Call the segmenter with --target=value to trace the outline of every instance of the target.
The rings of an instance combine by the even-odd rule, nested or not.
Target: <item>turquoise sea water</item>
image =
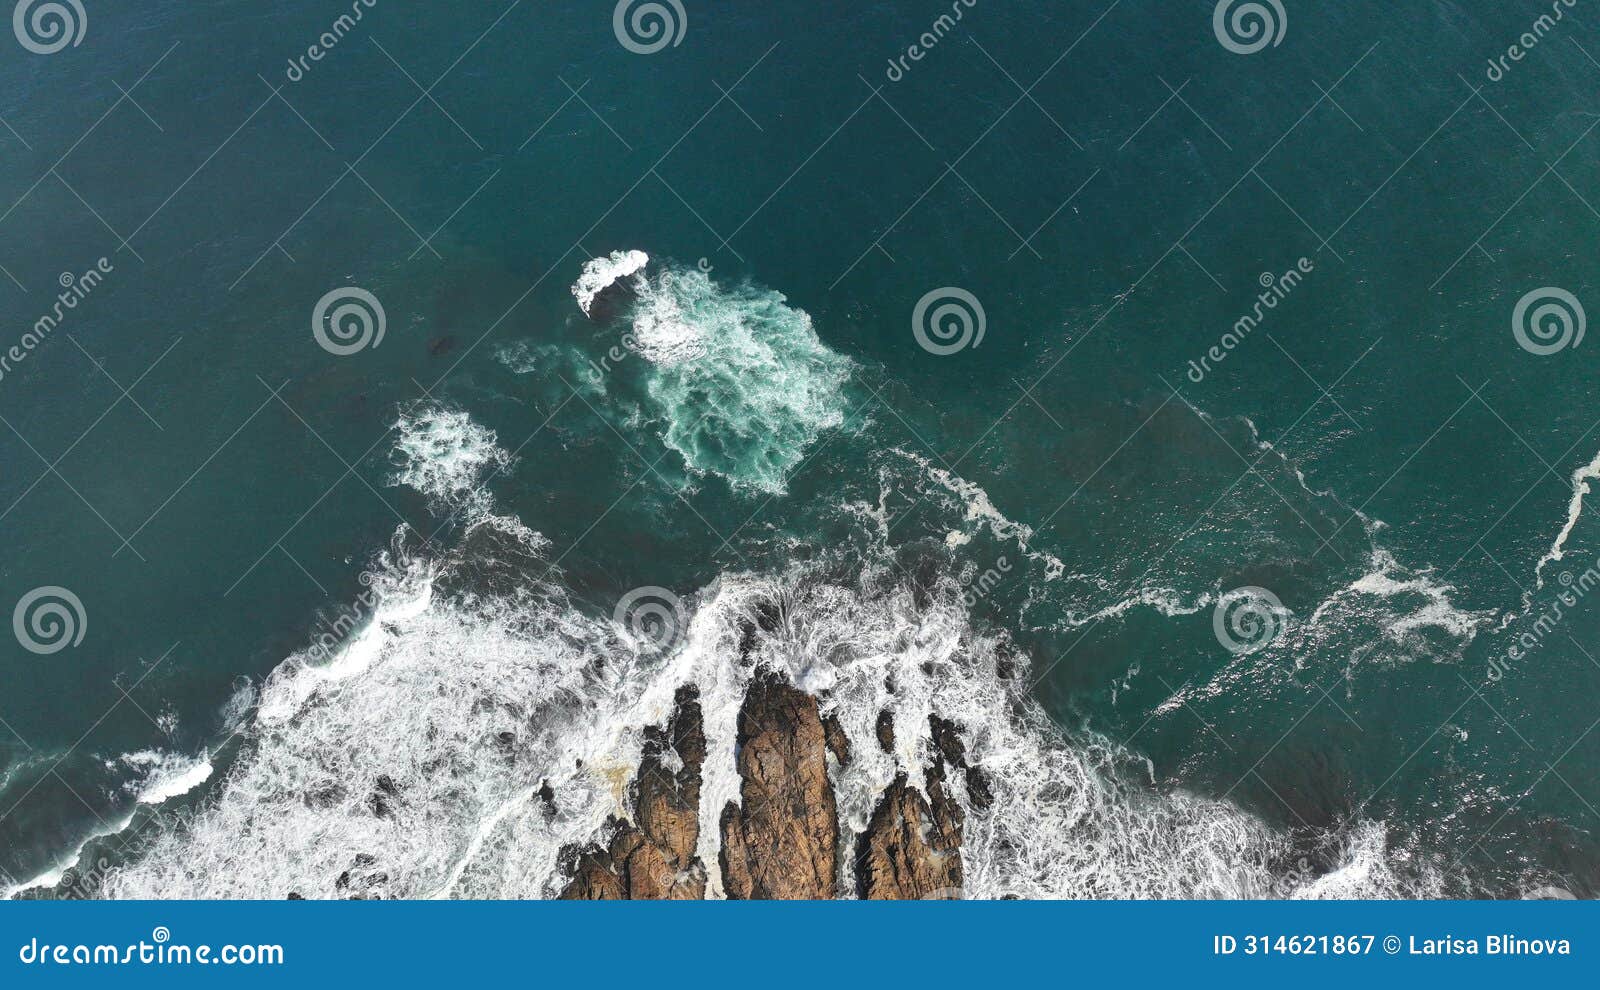
[[[1548,4],[1283,2],[1280,42],[1240,55],[1218,40],[1214,2],[764,4],[714,11],[685,0],[681,42],[644,55],[621,43],[609,4],[376,2],[316,60],[288,69],[351,5],[321,2],[86,5],[83,40],[49,56],[0,43],[0,299],[9,348],[55,306],[65,272],[90,290],[0,378],[1,604],[53,586],[71,591],[83,640],[48,654],[0,641],[0,869],[18,886],[86,857],[130,864],[110,892],[276,895],[386,842],[406,894],[541,894],[558,845],[603,816],[603,788],[574,775],[578,811],[550,835],[517,825],[522,790],[582,753],[623,752],[668,679],[712,676],[715,656],[641,656],[609,620],[636,588],[660,588],[692,654],[756,597],[788,601],[800,632],[771,656],[870,727],[883,687],[862,672],[927,652],[917,683],[976,723],[1021,710],[1025,730],[982,745],[1016,800],[994,829],[975,891],[1053,894],[1595,895],[1600,882],[1599,618],[1586,598],[1600,547],[1580,474],[1600,449],[1589,342],[1539,355],[1512,332],[1521,299],[1548,288],[1600,307],[1597,16],[1580,2],[1535,29]],[[318,300],[354,285],[381,301],[382,342],[339,357],[311,333]],[[641,280],[586,317],[570,291],[589,260],[629,249],[650,255]],[[921,300],[955,288],[982,306],[977,346],[913,329]],[[403,844],[366,798],[380,773],[404,784]],[[130,836],[178,806],[200,818],[152,844]],[[989,660],[1014,656],[1027,672],[1002,691]],[[515,730],[511,764],[489,760],[499,732]]]

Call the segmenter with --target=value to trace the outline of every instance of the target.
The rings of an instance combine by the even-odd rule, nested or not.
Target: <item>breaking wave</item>
[[[608,256],[592,259],[584,264],[579,280],[570,288],[581,310],[589,316],[596,297],[620,280],[644,269],[649,262],[649,256],[640,250],[612,251]]]
[[[214,772],[209,753],[204,753],[197,757],[152,750],[146,750],[122,756],[119,762],[139,774],[139,779],[127,785],[138,804],[155,805],[186,794],[205,783]]]
[[[558,583],[537,581],[546,544],[526,532],[486,524],[468,537],[455,555],[430,564],[395,557],[376,586],[381,597],[358,663],[312,664],[304,653],[290,658],[263,684],[244,750],[202,813],[107,878],[105,892],[114,897],[549,897],[565,886],[562,851],[597,838],[611,815],[628,815],[628,788],[648,727],[666,719],[679,685],[699,686],[708,742],[700,820],[711,823],[740,790],[735,764],[736,718],[747,685],[757,670],[774,670],[819,697],[825,712],[835,713],[859,756],[834,779],[846,841],[863,831],[882,789],[903,769],[915,780],[934,757],[924,727],[934,711],[962,726],[970,758],[990,779],[995,799],[989,810],[973,809],[959,775],[950,783],[969,814],[964,856],[968,897],[1175,897],[1384,896],[1402,890],[1370,835],[1330,872],[1296,873],[1291,839],[1231,804],[1157,786],[1147,764],[1102,737],[1063,733],[1027,694],[1029,658],[1006,638],[973,627],[953,579],[913,588],[884,566],[845,576],[796,570],[780,575],[726,574],[689,600],[694,612],[682,644],[666,655],[569,599]],[[875,719],[887,709],[903,727],[890,754],[875,745]],[[483,560],[521,561],[517,582],[484,581]],[[699,856],[716,863],[717,829],[702,828]],[[840,887],[853,890],[847,854]],[[756,616],[778,616],[755,635]],[[714,868],[709,895],[721,894]]]

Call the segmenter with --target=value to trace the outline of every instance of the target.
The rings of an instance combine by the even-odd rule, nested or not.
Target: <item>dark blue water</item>
[[[550,582],[573,615],[603,622],[629,590],[654,585],[701,604],[719,574],[777,575],[810,564],[840,582],[869,570],[923,590],[993,572],[968,599],[971,626],[1028,656],[1027,694],[1072,738],[1102,740],[1130,758],[1143,800],[1218,799],[1282,838],[1305,881],[1349,866],[1320,891],[1518,895],[1550,885],[1592,897],[1600,880],[1600,736],[1595,736],[1600,621],[1584,598],[1600,544],[1573,477],[1600,452],[1591,344],[1523,348],[1512,330],[1520,299],[1548,287],[1598,306],[1600,38],[1582,1],[1537,29],[1541,5],[1286,1],[1281,42],[1239,55],[1218,41],[1211,2],[766,4],[730,11],[688,4],[682,43],[642,55],[620,44],[607,4],[374,4],[316,59],[289,68],[351,5],[323,2],[92,4],[80,45],[42,56],[6,39],[0,105],[0,305],[14,358],[0,379],[0,525],[7,537],[0,602],[59,586],[77,599],[82,642],[45,654],[0,642],[0,869],[19,883],[64,865],[85,840],[151,814],[202,757],[213,772],[178,802],[230,808],[226,785],[317,718],[355,726],[332,695],[269,732],[254,709],[268,675],[352,610],[365,622],[374,610],[360,575],[378,559],[477,559],[457,581],[481,596]],[[325,294],[354,285],[382,301],[382,343],[341,357],[317,344],[311,314]],[[587,319],[569,291],[589,259],[632,248],[651,255],[644,294]],[[951,286],[982,305],[982,344],[936,356],[912,332],[919,299]],[[639,354],[621,336],[643,304],[664,299],[695,337],[683,362]],[[1280,604],[1255,613],[1276,634],[1234,653],[1214,624],[1236,589],[1265,589]],[[531,572],[471,543],[482,514],[515,520],[544,538]],[[23,336],[91,269],[101,276],[34,347]],[[429,695],[459,688],[441,652]],[[1376,861],[1400,880],[1361,887]],[[1526,57],[1488,70],[1515,43]]]

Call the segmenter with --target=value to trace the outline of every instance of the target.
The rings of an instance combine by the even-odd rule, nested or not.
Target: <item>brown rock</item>
[[[706,746],[697,688],[688,685],[678,690],[674,712],[666,726],[647,728],[640,766],[632,788],[636,824],[615,820],[609,845],[593,845],[579,852],[572,879],[561,899],[702,899],[705,887],[705,869],[694,853],[699,837],[698,811]],[[553,793],[547,800],[554,807]]]
[[[940,755],[953,767],[962,769],[966,768],[965,747],[959,733],[959,726],[952,721],[944,719],[936,714],[930,714],[929,720],[932,739]]]
[[[609,848],[593,847],[583,852],[573,881],[561,895],[561,899],[695,900],[704,897],[705,874],[697,858],[682,868],[662,849],[637,828],[625,822],[618,822]]]
[[[836,714],[831,714],[823,718],[823,728],[828,750],[833,754],[840,767],[847,767],[851,760],[851,748],[849,739],[841,723]]]
[[[838,822],[835,798],[827,777],[825,735],[815,699],[772,677],[763,676],[751,684],[739,716],[737,765],[742,779],[740,805],[730,802],[723,810],[721,864],[725,892],[730,899],[830,899],[837,895]]]
[[[883,752],[892,753],[895,745],[894,723],[892,713],[887,710],[881,710],[877,718],[876,725],[876,735]]]
[[[935,746],[941,757],[954,768],[964,770],[967,792],[973,808],[985,810],[992,806],[994,798],[989,778],[979,767],[969,764],[966,757],[965,745],[960,736],[960,728],[955,722],[941,718],[936,714],[930,714],[930,728]]]
[[[867,899],[959,899],[962,880],[961,845],[963,814],[944,788],[944,768],[942,762],[927,774],[931,806],[923,794],[911,786],[904,772],[888,787],[858,845],[858,884],[860,896]]]
[[[675,711],[665,730],[648,729],[639,773],[636,779],[634,807],[639,827],[650,841],[666,852],[668,861],[675,866],[686,866],[693,857],[700,830],[698,815],[702,779],[701,768],[707,752],[697,688],[685,687],[677,691]]]
[[[627,898],[628,885],[612,853],[622,836],[620,830],[609,847],[591,846],[580,853],[573,880],[560,896],[561,899],[580,900],[618,900]],[[633,831],[626,823],[617,823],[617,827],[624,831]]]

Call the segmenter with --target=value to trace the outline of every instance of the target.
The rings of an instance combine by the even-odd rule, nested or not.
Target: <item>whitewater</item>
[[[951,579],[926,601],[888,567],[866,568],[849,584],[802,572],[779,575],[728,574],[693,595],[693,614],[681,643],[665,655],[608,619],[585,614],[552,581],[503,596],[438,592],[472,563],[462,555],[425,567],[397,561],[385,575],[379,609],[359,648],[372,654],[356,672],[336,677],[293,656],[264,685],[246,749],[208,808],[106,880],[113,897],[342,897],[339,879],[356,869],[384,897],[549,898],[564,886],[563,852],[597,839],[610,816],[628,816],[627,784],[640,757],[644,729],[667,718],[677,688],[692,683],[700,689],[708,746],[701,816],[711,822],[738,796],[734,728],[745,688],[757,671],[773,671],[818,696],[825,712],[836,715],[860,757],[835,775],[845,850],[852,849],[882,791],[901,770],[918,779],[934,757],[926,733],[898,732],[893,754],[871,744],[879,711],[890,711],[900,726],[924,725],[935,712],[966,729],[970,759],[990,777],[996,798],[989,811],[974,810],[959,778],[951,783],[968,813],[965,897],[1300,897],[1324,888],[1349,896],[1394,895],[1404,887],[1375,851],[1372,822],[1352,830],[1338,886],[1324,875],[1293,880],[1291,840],[1231,804],[1154,786],[1142,761],[1102,737],[1063,734],[1026,695],[1030,661],[1005,638],[974,629]],[[777,627],[742,654],[739,642],[758,614],[775,614]],[[496,531],[498,553],[540,554],[522,535]],[[716,863],[717,830],[703,829],[699,856]],[[853,863],[840,863],[847,890]],[[709,895],[721,893],[714,870]]]
[[[971,606],[974,540],[1014,549],[1023,565],[1024,611],[1059,596],[1067,629],[1121,621],[1139,609],[1182,620],[1220,599],[1220,586],[1170,587],[1154,577],[1125,589],[1107,574],[1069,570],[1029,525],[1010,519],[979,484],[897,447],[876,453],[876,500],[840,497],[830,519],[853,534],[814,560],[766,570],[727,570],[704,586],[676,589],[682,633],[664,645],[571,591],[544,535],[494,502],[491,483],[516,460],[467,410],[434,402],[400,412],[389,483],[414,490],[449,526],[443,542],[401,529],[363,572],[362,624],[331,651],[320,645],[293,653],[237,706],[237,752],[216,777],[210,753],[188,764],[146,755],[151,781],[139,800],[153,807],[203,790],[194,812],[107,874],[101,893],[113,897],[313,897],[537,898],[557,895],[570,879],[574,850],[600,839],[612,818],[625,818],[647,728],[667,720],[679,687],[699,689],[708,746],[700,813],[710,823],[739,798],[735,726],[746,688],[759,673],[775,673],[810,694],[842,725],[857,759],[829,767],[840,810],[841,895],[855,890],[850,853],[884,790],[901,772],[918,782],[935,757],[926,732],[897,731],[893,753],[875,744],[880,712],[911,728],[935,714],[961,725],[970,760],[991,781],[993,804],[975,807],[959,775],[948,784],[966,812],[965,898],[1381,897],[1437,895],[1443,882],[1426,869],[1403,868],[1386,823],[1360,818],[1312,834],[1287,832],[1234,803],[1178,787],[1135,751],[1086,725],[1061,726],[1031,695],[1041,670],[1007,630],[976,617]],[[839,426],[853,364],[822,345],[808,315],[768,288],[718,285],[707,274],[620,251],[589,263],[572,290],[584,317],[595,320],[618,291],[628,298],[613,319],[628,328],[637,368],[607,384],[621,409],[613,428],[654,437],[695,475],[718,477],[733,490],[778,497],[807,450]],[[1260,665],[1315,651],[1352,631],[1422,652],[1443,639],[1464,650],[1490,616],[1461,610],[1428,571],[1409,571],[1373,541],[1368,565],[1306,615],[1292,617],[1281,642],[1190,690],[1190,697],[1248,686]],[[938,549],[909,569],[887,503],[909,493],[933,515]],[[701,829],[698,857],[718,862],[718,829]],[[525,349],[508,366],[530,374],[547,351]],[[720,873],[712,868],[707,896],[722,896]],[[1186,703],[1180,691],[1156,712]]]

